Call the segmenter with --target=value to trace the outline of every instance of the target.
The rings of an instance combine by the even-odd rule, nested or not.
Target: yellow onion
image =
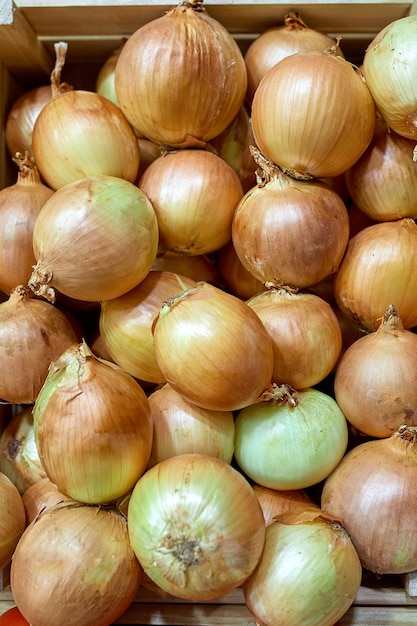
[[[231,463],[233,457],[235,428],[234,423],[234,416],[232,411],[215,411],[202,408],[190,403],[185,399],[169,385],[165,384],[148,395],[153,425],[153,440],[149,466],[153,466],[167,458],[181,454],[194,453],[207,454]]]
[[[56,626],[107,626],[117,620],[126,610],[134,599],[140,584],[141,569],[130,546],[126,518],[116,509],[64,502],[54,506],[34,520],[25,530],[16,549],[11,569],[11,582],[15,602],[22,614],[32,626],[42,626],[52,623]]]
[[[204,255],[215,251],[227,243],[231,237],[231,227],[234,211],[243,194],[242,186],[238,176],[231,166],[219,156],[206,150],[184,149],[167,153],[151,163],[139,180],[139,188],[147,194],[154,208],[158,220],[159,230],[159,247],[161,251],[183,255]]]
[[[285,513],[266,529],[265,546],[260,560],[254,571],[243,584],[243,592],[246,605],[260,626],[292,626],[299,624],[305,626],[333,626],[346,612],[352,604],[360,587],[362,576],[362,567],[356,550],[350,537],[338,519],[315,507],[308,509],[303,507]]]
[[[189,278],[172,272],[153,270],[148,275],[141,283],[128,292],[116,298],[102,302],[99,320],[99,330],[112,360],[134,377],[147,382],[161,383],[166,381],[156,360],[153,343],[152,324],[164,302],[173,296],[185,290],[196,286],[196,282]]]
[[[84,178],[64,186],[55,192],[42,208],[35,223],[33,235],[33,247],[37,262],[28,283],[34,293],[54,302],[56,290],[71,298],[95,302],[117,297],[133,288],[145,278],[151,269],[156,256],[158,244],[158,225],[154,209],[146,195],[133,184],[121,178],[103,175]]]
[[[244,195],[237,207],[232,221],[232,240],[237,255],[244,267],[259,281],[267,286],[278,287],[285,285],[295,288],[303,288],[317,283],[337,270],[344,254],[349,238],[349,221],[346,206],[338,194],[331,187],[320,181],[315,180],[305,181],[297,180],[269,164],[265,166],[266,179]]]
[[[207,255],[187,256],[172,254],[158,254],[152,266],[152,270],[167,271],[182,275],[197,281],[203,281],[220,286],[221,280],[215,260]]]
[[[17,164],[19,169],[16,182],[0,190],[0,289],[8,295],[19,284],[27,284],[32,271],[32,267],[36,262],[32,245],[34,224],[41,208],[53,194],[53,190],[41,182],[40,176],[36,166],[32,164],[30,155],[27,150],[24,154],[16,153],[13,160]]]
[[[363,61],[363,70],[366,82],[378,108],[390,129],[402,136],[415,140],[417,139],[417,96],[415,79],[417,68],[417,58],[415,50],[415,42],[417,34],[417,15],[409,15],[392,22],[385,26],[376,36],[366,49]]]
[[[274,354],[273,382],[279,384],[286,383],[297,389],[303,389],[314,386],[325,379],[337,363],[342,347],[342,334],[340,325],[331,305],[323,299],[312,293],[295,292],[282,288],[264,291],[248,300],[247,304],[257,313],[271,338]]]
[[[192,601],[205,601],[222,596],[241,585],[257,564],[264,546],[265,528],[261,507],[249,483],[237,470],[223,460],[204,454],[183,454],[166,459],[147,471],[135,485],[129,502],[128,515],[128,525],[131,544],[147,576],[165,592]]]
[[[131,489],[146,467],[150,454],[152,442],[152,427],[149,404],[145,393],[136,380],[116,365],[94,356],[84,342],[70,348],[57,360],[52,363],[45,383],[38,395],[33,409],[35,438],[42,464],[48,477],[62,493],[81,502],[90,503],[105,503],[123,496]]]
[[[77,340],[74,329],[65,314],[49,303],[32,297],[31,291],[22,286],[17,286],[5,302],[0,303],[0,369],[2,373],[0,380],[0,399],[16,404],[33,404],[47,376],[49,364]]]
[[[351,197],[356,206],[366,215],[375,221],[382,221],[395,220],[407,217],[417,219],[417,164],[412,158],[415,141],[401,136],[389,129],[383,119],[377,118],[376,130],[370,144],[364,153],[359,159],[346,173],[346,182]]]
[[[228,291],[240,298],[245,300],[255,295],[264,291],[264,286],[242,263],[236,253],[232,239],[222,249],[218,251],[217,262],[219,273],[224,284]]]
[[[5,568],[10,562],[17,544],[25,528],[25,510],[21,495],[17,488],[7,476],[0,472],[0,499],[2,504],[0,508],[0,569]]]
[[[347,448],[348,438],[347,422],[341,410],[333,398],[328,394],[313,388],[296,391],[288,385],[280,385],[272,399],[247,406],[240,410],[235,420],[235,459],[240,469],[252,480],[260,485],[274,489],[288,490],[303,489],[317,484],[326,478],[341,460]]]
[[[53,97],[41,110],[35,122],[32,138],[33,152],[36,164],[43,178],[51,188],[55,190],[67,184],[85,177],[102,175],[115,176],[134,182],[137,176],[140,160],[139,145],[134,131],[118,106],[105,97],[93,91],[70,89],[62,93],[57,89],[53,89]],[[55,80],[59,79],[60,74],[56,71]],[[55,45],[59,55],[59,44]]]
[[[101,67],[96,78],[95,87],[95,91],[99,94],[107,98],[118,106],[118,102],[115,87],[114,73],[118,58],[121,50],[127,39],[123,38],[118,47],[110,54]]]
[[[43,107],[52,99],[52,92],[51,85],[43,85],[29,89],[26,91],[15,100],[8,113],[5,124],[5,139],[7,148],[11,158],[18,152],[23,153],[28,151],[33,160],[32,141],[33,127],[38,116]]]
[[[146,138],[138,137],[138,142],[140,154],[140,161],[139,168],[136,181],[138,182],[145,171],[150,164],[155,160],[162,155],[162,150],[160,146],[154,142]]]
[[[278,517],[287,511],[303,506],[307,508],[313,506],[318,506],[307,493],[307,492],[301,489],[295,490],[280,490],[267,487],[254,483],[252,486],[253,490],[259,501],[263,512],[266,526],[270,525]]]
[[[309,27],[296,12],[290,12],[285,15],[282,25],[271,27],[261,33],[249,46],[245,54],[245,61],[248,77],[247,102],[251,103],[256,90],[265,73],[285,57],[297,53],[309,51],[325,51],[336,43],[329,35]],[[344,56],[338,45],[338,54]]]
[[[189,2],[182,2],[159,17],[142,26],[129,37],[121,50],[115,71],[115,87],[119,105],[127,118],[140,135],[164,145],[176,147],[200,147],[221,133],[234,119],[243,103],[246,90],[247,78],[243,56],[236,42],[226,28],[206,12],[201,0],[193,0]]]
[[[0,471],[10,478],[22,495],[32,485],[39,481],[46,476],[38,452],[35,441],[32,410],[34,405],[30,405],[20,409],[12,418],[3,431],[0,436]]]
[[[417,491],[415,478],[417,463],[417,428],[412,426],[403,425],[389,437],[369,440],[356,446],[349,451],[324,483],[321,500],[322,508],[342,521],[354,544],[361,560],[363,567],[377,574],[399,574],[412,572],[417,569],[416,522]]]
[[[258,315],[241,300],[208,283],[198,283],[197,287],[186,290],[164,303],[153,326],[155,356],[166,381],[188,401],[204,408],[223,411],[235,410],[257,401],[271,386],[273,359],[272,342]]]
[[[365,335],[353,343],[342,356],[335,371],[334,386],[335,398],[348,421],[361,433],[373,437],[388,437],[402,425],[417,426],[417,334],[405,329],[395,307],[390,305],[386,310],[381,323],[376,331]]]
[[[405,328],[409,329],[417,325],[417,275],[415,271],[415,261],[417,257],[417,225],[412,218],[404,218],[399,220],[377,223],[363,229],[350,239],[345,255],[334,280],[334,294],[338,305],[343,312],[364,328],[371,331],[376,329],[380,324],[386,308],[390,303],[395,306]]]
[[[347,60],[331,51],[319,52],[312,51],[295,54],[281,60],[265,74],[254,95],[251,115],[253,132],[257,146],[268,159],[296,176],[321,178],[338,176],[352,166],[365,150],[372,138],[375,124],[375,106],[369,90],[360,73]]]
[[[45,476],[27,488],[25,492],[22,495],[22,500],[25,508],[26,520],[26,525],[30,524],[35,519],[44,512],[56,504],[71,499],[61,493],[53,483]]]

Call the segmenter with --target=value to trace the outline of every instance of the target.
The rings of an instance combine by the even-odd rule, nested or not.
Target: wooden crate
[[[80,0],[0,0],[0,188],[15,181],[15,172],[9,163],[4,140],[4,124],[9,108],[17,97],[32,86],[47,84],[54,61],[53,43],[64,39],[69,45],[64,79],[79,88],[92,88],[100,67],[122,40],[144,23],[159,16],[175,4],[158,0],[120,0],[90,0],[88,4]],[[370,41],[387,24],[394,20],[417,12],[417,1],[351,0],[343,2],[323,0],[290,3],[273,0],[204,0],[207,11],[230,31],[244,51],[254,38],[269,27],[282,24],[285,14],[291,10],[298,11],[307,24],[334,37],[341,36],[341,45],[348,59],[359,64]],[[238,589],[218,600],[203,604],[191,604],[173,597],[162,597],[149,589],[141,588],[135,600],[117,624],[189,626],[255,626],[255,622],[245,605],[242,590]],[[364,579],[354,603],[340,621],[340,626],[391,626],[395,625],[412,626],[417,625],[417,588],[415,576],[377,578],[364,572]],[[8,570],[0,572],[0,615],[14,605]]]

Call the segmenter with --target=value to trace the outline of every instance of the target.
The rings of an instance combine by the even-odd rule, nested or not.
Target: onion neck
[[[392,435],[390,438],[394,448],[397,452],[405,457],[410,458],[415,462],[417,461],[417,426],[401,425]]]
[[[19,170],[17,180],[17,184],[28,185],[35,185],[40,183],[41,181],[38,169],[33,162],[29,151],[25,151],[24,153],[17,152],[12,159],[14,163],[18,166]]]
[[[401,318],[399,317],[397,308],[391,304],[386,307],[386,309],[382,321],[376,332],[379,333],[388,333],[396,335],[404,331],[404,327]]]
[[[298,12],[289,12],[284,19],[284,25],[288,30],[295,31],[300,31],[308,28],[307,24],[302,20]]]
[[[298,405],[298,392],[292,387],[288,384],[279,384],[273,383],[270,387],[263,392],[260,398],[260,401],[286,402],[290,407],[294,407]]]

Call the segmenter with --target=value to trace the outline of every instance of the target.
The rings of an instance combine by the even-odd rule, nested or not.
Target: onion
[[[417,325],[417,275],[415,271],[415,261],[417,257],[417,224],[410,218],[404,218],[396,221],[382,222],[366,227],[350,239],[345,255],[334,280],[334,295],[340,309],[364,328],[371,331],[378,327],[388,305],[393,304],[396,308],[405,328],[409,329]]]
[[[11,584],[16,605],[32,626],[39,626],[52,623],[56,626],[107,626],[121,616],[133,601],[140,584],[140,567],[130,547],[126,518],[116,509],[107,509],[101,506],[91,506],[64,502],[53,507],[40,516],[26,528],[15,551],[11,569]]]
[[[417,335],[413,332],[404,329],[402,322],[394,306],[388,306],[383,317],[382,322],[376,331],[365,335],[353,343],[341,357],[335,373],[334,384],[335,398],[348,421],[360,432],[371,437],[388,437],[402,425],[417,426]]]
[[[216,20],[207,14],[200,0],[182,2],[156,19],[152,20],[135,31],[128,39],[121,50],[115,71],[115,88],[120,107],[130,122],[140,135],[164,145],[176,147],[200,147],[221,133],[233,121],[243,103],[247,84],[246,69],[242,53],[232,35]]]
[[[217,262],[220,275],[228,291],[240,298],[245,300],[250,298],[255,295],[264,291],[264,286],[241,262],[236,253],[232,239],[220,250],[218,251]]]
[[[378,108],[390,129],[402,136],[415,140],[417,139],[417,94],[415,81],[417,64],[417,56],[415,48],[415,42],[417,34],[417,15],[409,15],[392,22],[385,26],[376,36],[366,49],[363,61],[363,70],[366,82]]]
[[[153,440],[149,466],[153,466],[167,458],[181,454],[194,453],[208,454],[231,464],[233,456],[235,428],[233,411],[214,411],[202,408],[188,402],[169,385],[165,384],[151,393],[148,398],[150,406],[153,425]]]
[[[415,141],[401,136],[389,129],[381,119],[377,118],[376,129],[372,140],[365,152],[359,159],[346,173],[346,182],[352,200],[363,213],[375,221],[382,221],[395,220],[407,217],[417,218],[417,165],[412,158]]]
[[[0,303],[0,369],[2,373],[0,380],[0,397],[5,401],[17,404],[33,404],[46,378],[51,361],[57,358],[70,346],[76,341],[76,334],[67,317],[50,303],[31,297],[31,291],[20,285],[13,291],[5,302]]]
[[[284,58],[293,54],[310,51],[324,51],[334,46],[336,42],[328,35],[310,27],[303,21],[297,12],[290,12],[285,15],[283,25],[271,27],[261,33],[249,46],[244,57],[248,75],[247,102],[251,103],[255,92],[263,76],[275,65]],[[338,55],[344,56],[341,50],[337,44]]]
[[[150,455],[152,442],[152,427],[149,404],[146,395],[136,380],[113,363],[101,360],[93,355],[85,342],[70,348],[57,360],[52,363],[45,383],[38,395],[33,410],[35,439],[43,466],[48,477],[62,493],[78,501],[88,503],[106,503],[123,496],[131,489],[146,467]]]
[[[361,583],[362,571],[360,560],[350,537],[339,521],[317,508],[307,509],[303,508],[285,513],[266,529],[265,547],[258,565],[243,585],[244,599],[249,610],[260,625],[277,626],[293,626],[298,623],[307,626],[333,626],[338,619],[344,615],[355,599]]]
[[[342,521],[354,544],[361,560],[363,567],[377,574],[401,574],[417,570],[416,522],[415,509],[417,503],[416,474],[417,458],[416,427],[403,425],[388,438],[373,439],[360,444],[349,451],[324,483],[321,502],[322,508]]]
[[[17,412],[0,435],[0,472],[8,476],[22,494],[31,486],[46,476],[41,463],[35,441],[34,432],[32,411],[33,405],[30,405]]]
[[[296,176],[303,177],[336,177],[350,168],[364,152],[372,138],[375,124],[375,106],[371,95],[360,73],[348,61],[332,52],[312,52],[294,54],[283,59],[267,72],[258,87],[253,98],[251,119],[256,145],[269,160]]]
[[[43,107],[52,99],[52,94],[51,85],[43,85],[32,88],[20,95],[13,104],[7,116],[5,124],[5,140],[10,156],[14,157],[17,152],[22,153],[28,151],[33,160],[32,141],[33,127],[38,116]]]
[[[52,85],[52,99],[43,107],[36,120],[33,131],[32,141],[34,158],[39,171],[49,186],[55,190],[71,182],[90,176],[106,175],[119,177],[134,182],[137,176],[140,160],[139,147],[135,133],[118,106],[105,97],[91,91],[70,89],[62,93],[54,87],[60,78],[60,72],[55,68]],[[65,54],[66,48],[62,42],[55,45],[58,65],[61,54]]]
[[[141,177],[149,165],[155,160],[162,155],[162,150],[160,146],[154,142],[149,140],[145,138],[139,137],[138,142],[140,154],[140,163],[137,178],[136,180],[139,181]]]
[[[297,391],[286,385],[278,387],[278,393],[273,399],[248,406],[239,411],[235,423],[235,458],[240,469],[251,479],[260,485],[274,489],[288,490],[303,489],[314,485],[325,479],[341,460],[346,450],[348,441],[348,431],[346,419],[334,399],[329,395],[313,388]]]
[[[272,342],[257,314],[241,300],[207,283],[199,283],[196,288],[189,289],[166,301],[161,309],[153,327],[155,356],[166,381],[188,401],[204,408],[222,411],[235,410],[258,400],[266,390],[270,388],[273,363]]]
[[[127,372],[136,378],[147,382],[160,383],[166,382],[164,376],[156,360],[153,343],[152,324],[164,302],[173,296],[196,285],[195,280],[167,271],[160,271],[154,270],[138,285],[127,293],[115,298],[102,302],[99,323],[99,329],[112,360]]]
[[[185,276],[192,279],[197,282],[202,281],[221,286],[221,280],[217,266],[215,261],[209,255],[186,256],[171,254],[158,254],[152,266],[152,270],[167,271]]]
[[[56,504],[70,499],[59,491],[55,485],[45,476],[27,488],[25,492],[22,495],[22,500],[25,508],[26,518],[26,526],[34,520],[40,515],[51,508]]]
[[[250,485],[240,473],[225,461],[203,454],[186,454],[168,458],[147,471],[135,485],[130,499],[128,511],[128,525],[131,544],[147,576],[163,590],[175,596],[189,600],[202,602],[222,596],[241,585],[257,564],[264,544],[265,528],[261,507]]]
[[[5,568],[10,562],[16,546],[25,528],[25,511],[22,498],[17,488],[6,475],[0,472],[0,498],[2,505],[0,509],[0,569]]]
[[[206,150],[183,149],[165,154],[149,165],[139,181],[139,188],[147,194],[154,208],[159,223],[159,246],[161,251],[185,255],[204,255],[219,249],[231,239],[231,227],[234,211],[243,194],[242,186],[236,172],[220,157]]]
[[[246,194],[237,206],[232,223],[232,239],[236,253],[244,267],[259,281],[267,286],[278,287],[285,285],[301,289],[319,282],[338,269],[349,240],[349,220],[346,206],[338,194],[331,187],[320,181],[299,181],[281,171],[270,163],[263,162],[263,170],[265,174],[265,182],[259,184]]]
[[[266,526],[274,522],[276,518],[280,516],[287,511],[303,506],[307,508],[313,506],[317,506],[307,493],[303,490],[279,490],[270,488],[254,483],[252,486],[262,508]]]
[[[102,175],[84,178],[62,187],[45,203],[36,221],[33,234],[33,246],[37,263],[28,284],[34,292],[54,302],[56,289],[65,295],[78,300],[101,301],[120,296],[139,284],[148,275],[156,256],[158,244],[158,225],[154,209],[146,195],[133,184],[120,178]]]
[[[123,38],[120,43],[120,44],[110,55],[101,66],[96,78],[95,91],[99,94],[107,98],[118,106],[118,102],[115,87],[115,78],[114,80],[115,69],[121,50],[127,39]]]
[[[257,313],[271,338],[274,354],[273,382],[279,384],[286,383],[297,389],[303,389],[316,385],[327,377],[336,365],[342,349],[342,331],[336,315],[330,304],[315,294],[301,292],[295,293],[283,288],[264,291],[248,300],[247,304]]]
[[[0,289],[8,295],[16,286],[27,283],[31,275],[32,267],[36,262],[32,244],[34,224],[41,208],[54,192],[41,182],[38,170],[32,163],[29,152],[27,150],[25,154],[17,153],[13,159],[19,169],[16,182],[0,190]]]

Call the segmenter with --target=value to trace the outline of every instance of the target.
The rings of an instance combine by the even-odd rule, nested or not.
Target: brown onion
[[[164,302],[184,290],[196,286],[196,282],[190,278],[167,271],[160,271],[154,270],[138,285],[127,293],[115,298],[102,302],[99,323],[99,329],[112,360],[137,379],[155,383],[164,383],[165,379],[157,362],[154,351],[152,329],[152,324]]]
[[[245,300],[255,295],[264,291],[264,286],[241,262],[237,255],[232,241],[229,241],[218,253],[217,260],[220,276],[226,287],[231,293],[240,298]]]
[[[417,427],[403,425],[388,438],[373,439],[360,444],[349,451],[325,481],[322,492],[321,505],[324,510],[341,520],[352,540],[361,560],[363,567],[377,574],[398,574],[411,572],[417,570],[416,521],[417,491],[415,478],[417,465]]]
[[[401,220],[377,223],[362,230],[350,239],[344,258],[335,277],[334,286],[334,294],[338,305],[344,313],[367,330],[375,330],[380,324],[386,308],[390,303],[395,306],[405,328],[409,329],[417,325],[417,275],[415,271],[415,263],[417,256],[417,225],[410,217]]]
[[[251,486],[260,503],[264,515],[266,527],[274,522],[277,517],[290,510],[302,506],[308,507],[317,506],[307,492],[301,489],[295,490],[282,490],[274,489],[255,483]]]
[[[54,484],[45,475],[45,477],[32,484],[22,495],[22,500],[25,508],[26,518],[26,525],[30,524],[35,519],[44,512],[56,504],[68,500],[69,498],[60,492]]]
[[[248,75],[247,102],[251,103],[256,89],[266,72],[284,58],[293,54],[309,51],[323,51],[335,45],[335,41],[328,35],[310,27],[303,21],[298,13],[290,12],[285,15],[283,25],[271,27],[261,33],[249,46],[244,57]],[[338,45],[338,55],[344,55]]]
[[[19,169],[16,182],[0,190],[0,289],[8,295],[18,285],[27,284],[32,271],[32,267],[36,262],[32,243],[34,225],[40,210],[45,203],[53,194],[53,190],[41,182],[40,176],[36,167],[32,162],[29,152],[27,150],[25,154],[17,153],[13,158]]]
[[[331,187],[320,181],[315,180],[307,181],[296,180],[270,164],[264,164],[268,169],[266,181],[257,185],[242,198],[235,211],[232,226],[232,239],[235,250],[242,264],[259,281],[268,286],[278,287],[285,285],[295,288],[303,288],[317,283],[337,270],[344,254],[349,238],[349,221],[346,206],[338,194]]]
[[[17,544],[25,528],[25,511],[22,498],[17,488],[7,476],[0,472],[0,500],[2,504],[0,508],[0,570],[6,567],[10,562]]]
[[[342,346],[342,332],[337,318],[330,304],[315,294],[299,292],[295,293],[283,288],[264,291],[248,300],[247,304],[261,319],[271,339],[274,353],[274,363],[272,381],[277,384],[287,383],[296,389],[304,389],[317,385],[332,371],[339,358]]]
[[[126,610],[134,599],[140,584],[141,568],[130,546],[126,518],[117,509],[63,502],[54,506],[34,520],[25,530],[15,551],[11,569],[11,583],[16,604],[23,615],[34,626],[52,623],[56,626],[107,626],[117,620]]]
[[[207,283],[199,283],[196,288],[187,290],[165,302],[161,309],[153,327],[155,356],[167,382],[188,401],[204,408],[222,411],[234,410],[257,401],[271,385],[273,362],[272,344],[269,335],[256,313],[241,300]]]
[[[101,67],[96,78],[95,91],[101,95],[107,98],[115,104],[118,105],[118,104],[114,81],[114,75],[117,62],[121,50],[127,39],[123,38],[118,47],[110,54]]]
[[[348,61],[332,52],[303,52],[286,57],[269,70],[260,83],[253,98],[251,119],[254,136],[258,147],[267,158],[295,176],[304,177],[334,177],[344,172],[352,166],[365,150],[372,138],[375,124],[375,106],[371,95],[361,75]]]
[[[41,110],[52,98],[52,94],[51,85],[44,85],[32,88],[26,91],[15,100],[7,116],[5,126],[5,141],[11,158],[18,152],[23,153],[28,151],[33,160],[32,140],[33,128],[36,120]]]
[[[231,239],[231,227],[234,211],[243,194],[242,186],[238,176],[231,166],[219,156],[206,150],[184,149],[170,152],[152,162],[139,180],[139,188],[147,194],[154,208],[158,220],[159,230],[159,247],[160,251],[184,255],[203,255],[216,251]]]
[[[32,297],[31,291],[21,285],[10,293],[9,299],[0,304],[0,367],[2,374],[0,378],[0,398],[8,402],[19,404],[33,404],[46,378],[51,361],[57,358],[70,346],[77,340],[75,332],[67,317],[58,309],[49,303]]]
[[[152,266],[152,270],[167,271],[191,278],[197,282],[202,281],[220,286],[222,282],[214,259],[207,255],[187,256],[172,254],[158,254]]]
[[[381,323],[377,330],[364,336],[353,343],[342,356],[335,371],[334,386],[335,397],[347,420],[361,433],[373,437],[388,437],[402,425],[417,426],[417,334],[405,329],[395,307],[390,305],[386,310]]]
[[[243,103],[247,84],[246,69],[241,51],[230,33],[216,20],[207,14],[201,0],[193,0],[189,2],[182,2],[159,17],[142,26],[131,35],[122,48],[115,70],[115,85],[118,102],[126,117],[142,136],[164,145],[176,147],[200,147],[221,133],[234,119]]]
[[[234,416],[232,411],[215,411],[202,408],[190,403],[169,385],[165,384],[151,393],[148,398],[150,406],[153,425],[153,439],[151,455],[148,466],[151,467],[167,458],[181,454],[194,453],[207,454],[231,463],[234,449]]]

